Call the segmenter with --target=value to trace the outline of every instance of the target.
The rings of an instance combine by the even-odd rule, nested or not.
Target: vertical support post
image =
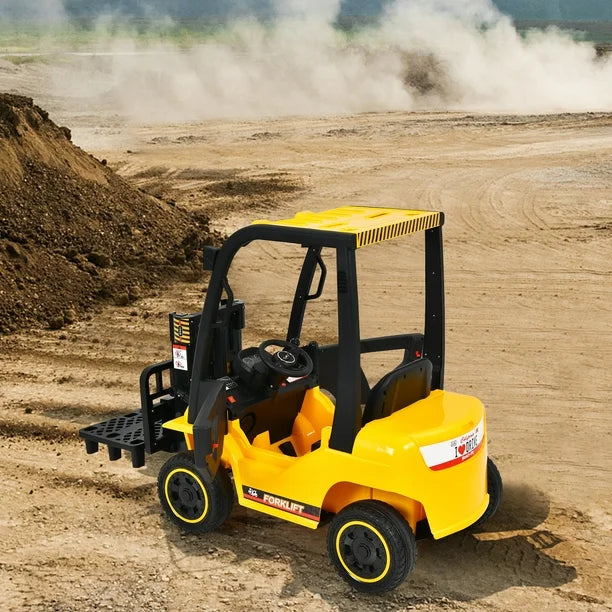
[[[300,337],[309,291],[315,274],[317,259],[320,255],[321,251],[321,247],[309,247],[304,259],[294,298],[287,335],[287,341]]]
[[[444,375],[445,327],[443,252],[442,239],[442,225],[425,231],[425,310],[424,357],[429,358],[433,365],[432,389],[443,389]]]
[[[358,293],[355,254],[355,248],[343,247],[337,249],[338,334],[339,338],[338,361],[338,377],[336,405],[329,446],[333,449],[351,453],[357,433],[361,427],[360,390],[360,338],[358,304]]]

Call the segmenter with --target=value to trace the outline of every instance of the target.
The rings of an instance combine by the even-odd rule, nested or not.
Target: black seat
[[[364,425],[370,421],[388,416],[394,412],[430,395],[433,365],[430,360],[423,358],[399,366],[384,376],[372,389],[366,403],[362,421]]]

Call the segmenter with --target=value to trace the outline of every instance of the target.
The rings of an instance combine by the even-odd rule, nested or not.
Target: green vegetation
[[[105,19],[76,19],[69,22],[59,22],[54,25],[37,25],[23,21],[17,22],[0,18],[0,55],[18,64],[37,61],[28,54],[50,54],[68,51],[94,52],[106,50],[112,41],[128,39],[138,46],[143,47],[158,43],[169,44],[181,48],[188,48],[205,42],[216,41],[222,43],[232,43],[236,37],[236,31],[227,27],[227,22],[221,18],[193,19],[147,19],[122,17]],[[600,44],[612,44],[612,22],[603,22],[532,20],[516,21],[517,28],[523,33],[535,29],[544,29],[554,26],[570,33],[573,38]],[[340,17],[335,26],[350,37],[358,36],[361,31],[376,25],[377,17]]]
[[[210,20],[150,20],[131,18],[119,21],[115,19],[87,20],[77,20],[50,26],[11,22],[0,19],[0,54],[20,54],[61,51],[96,51],[107,46],[110,41],[128,39],[142,46],[157,43],[169,43],[177,46],[186,47],[212,40],[226,40],[230,34],[222,22]]]
[[[20,65],[46,63],[51,63],[51,59],[50,56],[35,54],[31,55],[7,55],[3,56],[3,59],[15,65]]]

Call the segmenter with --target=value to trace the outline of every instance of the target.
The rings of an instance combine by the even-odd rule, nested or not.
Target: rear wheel
[[[201,533],[211,531],[219,527],[230,515],[233,503],[233,488],[227,472],[220,466],[213,480],[207,471],[196,467],[192,452],[184,452],[174,456],[163,465],[158,475],[158,493],[162,505],[169,519],[185,531]]]
[[[474,524],[476,526],[480,525],[492,518],[497,511],[501,503],[503,494],[503,484],[501,476],[495,464],[491,458],[487,458],[487,491],[489,495],[489,503],[484,513]]]
[[[415,539],[410,527],[401,515],[391,506],[375,500],[367,500],[351,504],[336,515],[330,525],[328,532],[328,553],[338,573],[352,586],[359,591],[371,593],[382,593],[396,588],[414,567],[417,552]]]

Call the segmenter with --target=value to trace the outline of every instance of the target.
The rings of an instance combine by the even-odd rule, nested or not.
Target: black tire
[[[328,553],[334,566],[342,578],[357,590],[368,593],[381,593],[389,591],[397,587],[413,569],[416,561],[417,551],[415,539],[410,527],[403,517],[392,507],[382,502],[374,500],[366,500],[352,503],[336,515],[329,526],[327,539]]]
[[[491,458],[487,458],[487,489],[490,499],[487,508],[483,514],[474,524],[474,526],[478,526],[486,522],[492,518],[497,511],[501,503],[503,495],[503,484],[501,476],[495,464]]]
[[[233,486],[225,469],[221,465],[212,481],[206,470],[196,467],[192,452],[183,452],[175,455],[162,466],[158,476],[158,494],[163,508],[168,518],[186,532],[202,533],[215,530],[230,516],[233,504]]]

